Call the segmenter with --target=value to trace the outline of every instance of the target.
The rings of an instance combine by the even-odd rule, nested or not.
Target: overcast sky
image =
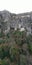
[[[5,10],[7,10],[13,13],[17,13],[15,14],[20,13],[32,11],[32,0],[0,0],[0,11]]]

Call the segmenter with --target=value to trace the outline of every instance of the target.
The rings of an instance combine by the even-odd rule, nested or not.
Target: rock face
[[[24,13],[23,14],[14,14],[7,11],[5,9],[4,11],[0,11],[0,29],[1,29],[6,33],[9,32],[10,28],[14,28],[15,29],[15,28],[19,28],[20,27],[20,28],[22,27],[25,28],[27,30],[27,34],[32,34],[32,12]],[[6,29],[6,32],[5,32]],[[19,25],[21,25],[19,26]],[[21,27],[20,26],[21,26]],[[8,30],[8,31],[7,30]]]

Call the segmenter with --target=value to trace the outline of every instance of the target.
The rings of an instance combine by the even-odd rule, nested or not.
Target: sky
[[[12,13],[17,13],[15,14],[21,13],[28,12],[32,11],[32,0],[0,0],[0,11],[5,10],[7,10],[11,12]]]

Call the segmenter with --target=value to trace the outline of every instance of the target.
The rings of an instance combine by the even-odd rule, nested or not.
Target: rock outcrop
[[[0,11],[0,29],[2,29],[5,33],[5,29],[7,32],[7,29],[9,33],[10,28],[15,28],[13,29],[17,28],[15,29],[19,28],[19,26],[20,24],[21,27],[20,28],[23,27],[27,30],[27,34],[32,34],[32,12],[24,13],[20,14],[16,14],[8,12],[9,11],[3,10],[5,11]]]

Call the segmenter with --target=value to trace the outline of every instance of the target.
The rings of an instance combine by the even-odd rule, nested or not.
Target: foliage
[[[8,58],[9,54],[9,47],[7,46],[3,46],[3,44],[0,48],[0,58],[2,59],[7,56]]]
[[[25,55],[22,55],[21,53],[20,58],[20,65],[26,65],[27,63],[27,61]]]
[[[26,38],[26,31],[21,31],[23,32],[17,31],[16,31],[13,33],[15,41],[18,45],[21,45],[25,42]]]
[[[0,58],[2,59],[3,58],[3,54],[2,47],[0,47]]]
[[[32,54],[32,35],[30,35],[26,38],[28,46],[28,51],[29,49],[30,54]]]
[[[28,35],[28,36],[26,36],[26,31],[21,32],[18,30],[17,31],[13,31],[12,35],[10,36],[10,33],[7,34],[7,35],[5,35],[4,39],[2,38],[2,36],[0,36],[1,37],[1,39],[0,39],[0,58],[1,60],[0,60],[0,63],[1,65],[9,65],[9,63],[7,62],[7,60],[5,60],[6,57],[8,59],[9,58],[9,62],[12,63],[11,65],[14,63],[16,65],[17,64],[17,65],[26,65],[27,64],[27,61],[26,61],[26,56],[25,56],[25,53],[27,53],[28,50],[28,53],[31,55],[32,54],[32,35]],[[25,46],[23,44],[27,44],[28,47],[28,49],[27,48],[25,48]],[[24,53],[24,51],[26,52]],[[27,56],[28,54],[26,54]],[[13,36],[11,37],[11,36]],[[12,41],[14,41],[12,42]],[[13,37],[13,38],[12,37]],[[12,39],[12,40],[11,40]],[[4,43],[4,44],[3,44]],[[23,49],[24,49],[24,50]]]
[[[7,61],[5,60],[0,60],[0,65],[9,65]]]
[[[1,37],[5,36],[4,35],[1,31],[0,36]]]
[[[13,47],[11,47],[10,50],[10,56],[11,62],[15,61],[17,57],[18,53],[19,55],[19,50],[17,48]]]
[[[0,44],[5,43],[6,40],[2,39],[0,39]]]
[[[32,42],[28,41],[27,45],[28,43],[28,49],[30,54],[32,54]]]
[[[9,39],[10,37],[10,33],[7,33],[6,37],[7,36]]]

